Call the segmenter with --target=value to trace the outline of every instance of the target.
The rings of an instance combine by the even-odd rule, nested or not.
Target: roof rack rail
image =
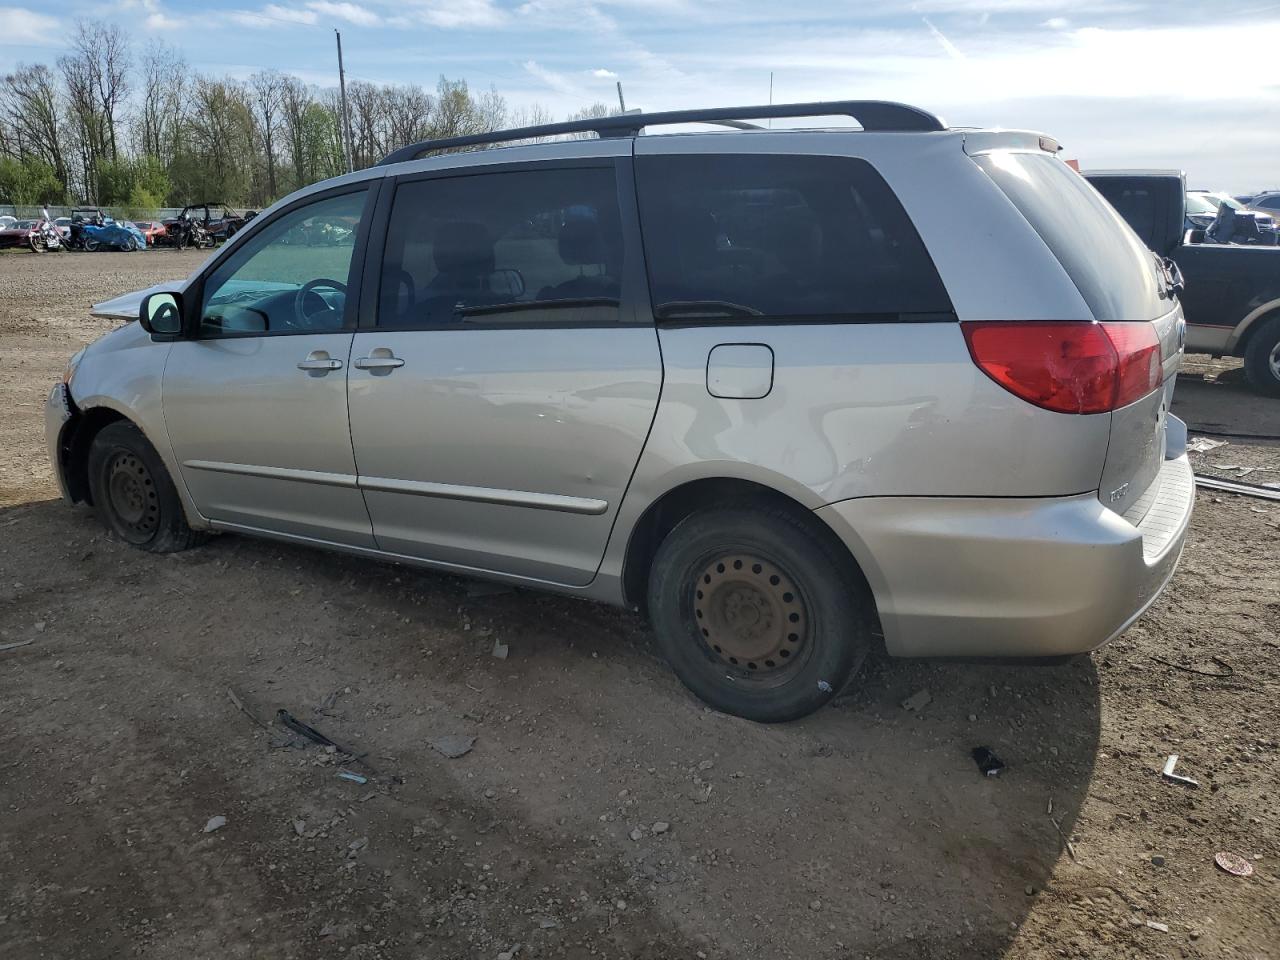
[[[887,101],[831,101],[804,103],[625,114],[422,141],[404,146],[387,155],[379,164],[386,165],[412,160],[429,151],[499,143],[577,133],[593,132],[602,138],[637,137],[645,127],[702,122],[750,129],[747,120],[831,116],[847,116],[855,120],[864,131],[891,131],[932,132],[947,129],[939,117],[915,107]]]

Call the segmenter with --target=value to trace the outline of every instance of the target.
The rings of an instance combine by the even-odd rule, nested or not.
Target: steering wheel
[[[332,288],[345,296],[347,288],[345,284],[335,280],[326,278],[320,278],[309,281],[299,288],[294,298],[294,327],[305,330],[314,329],[326,313],[331,314],[336,312],[321,295],[316,292],[318,288]],[[316,303],[320,304],[320,309],[313,309]],[[313,306],[312,310],[308,313],[308,306]],[[310,304],[307,298],[311,298]]]

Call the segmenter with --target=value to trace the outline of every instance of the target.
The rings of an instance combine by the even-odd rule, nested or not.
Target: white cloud
[[[1070,25],[1070,20],[1064,17],[1051,17],[1043,22],[1042,26],[1055,30],[1066,30]]]
[[[184,21],[169,16],[161,12],[157,11],[148,15],[145,21],[145,26],[147,30],[157,31],[174,30],[182,26]]]
[[[605,79],[615,79],[619,76],[616,72],[603,68],[599,68],[590,71],[591,75],[596,78]]]
[[[323,16],[339,19],[357,26],[375,26],[382,22],[378,14],[355,3],[347,2],[332,2],[332,0],[314,0],[306,4],[308,8]]]
[[[63,38],[58,34],[61,29],[59,21],[52,17],[18,8],[0,7],[0,44],[28,44],[40,46],[51,46],[60,44]]]
[[[965,55],[925,16],[922,20],[932,35],[943,49],[951,58],[959,60],[965,59]]]
[[[528,73],[556,92],[566,95],[575,96],[580,92],[578,86],[567,77],[562,74],[546,68],[534,60],[527,60],[522,65],[523,69]]]
[[[506,20],[506,14],[491,0],[407,0],[402,6],[403,12],[411,14],[420,22],[443,28],[470,28],[499,26]]]
[[[312,25],[318,22],[318,14],[312,10],[282,7],[276,4],[268,4],[259,11],[237,11],[230,14],[231,19],[244,26],[260,28],[270,28],[273,24],[286,23]]]

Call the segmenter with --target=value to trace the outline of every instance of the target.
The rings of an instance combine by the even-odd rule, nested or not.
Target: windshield
[[[1216,215],[1218,209],[1218,205],[1210,200],[1206,194],[1188,193],[1186,197],[1186,209],[1188,214]]]
[[[1219,203],[1225,204],[1231,209],[1236,210],[1240,210],[1244,209],[1243,205],[1232,197],[1224,193],[1209,193],[1204,195],[1216,208]]]

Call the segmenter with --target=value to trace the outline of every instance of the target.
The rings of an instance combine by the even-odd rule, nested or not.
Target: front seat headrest
[[[561,259],[567,265],[595,265],[605,263],[607,259],[598,222],[593,218],[582,216],[573,216],[566,219],[561,225],[558,236],[558,248]]]

